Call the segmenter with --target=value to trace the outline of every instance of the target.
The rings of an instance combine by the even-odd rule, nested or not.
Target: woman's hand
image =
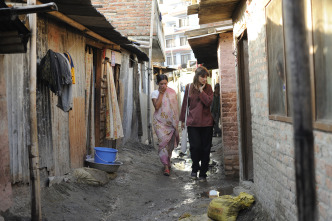
[[[202,92],[206,84],[204,84],[200,87],[199,88],[200,92]]]
[[[164,94],[167,88],[168,87],[159,87],[158,91],[160,92],[158,93]]]
[[[184,129],[185,125],[184,122],[181,122],[181,129]]]

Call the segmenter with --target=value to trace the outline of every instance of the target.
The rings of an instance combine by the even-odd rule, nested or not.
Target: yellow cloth
[[[71,57],[69,53],[65,53],[65,54],[68,59],[71,66],[71,72],[72,80],[72,84],[75,84],[76,83],[75,78],[75,71],[73,62]]]

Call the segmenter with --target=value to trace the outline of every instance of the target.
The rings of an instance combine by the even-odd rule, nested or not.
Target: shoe
[[[207,180],[207,178],[205,177],[200,177],[198,178],[200,182],[206,182]]]
[[[169,169],[165,169],[163,174],[166,176],[170,176],[170,172]]]
[[[196,173],[194,172],[191,173],[191,178],[193,179],[197,179],[197,171]]]
[[[179,158],[180,156],[181,158],[185,156],[186,154],[182,152],[180,152],[179,154]]]

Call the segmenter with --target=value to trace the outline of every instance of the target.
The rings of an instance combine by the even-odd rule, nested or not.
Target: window
[[[332,10],[332,1],[326,0],[316,1],[318,0],[311,0],[311,3],[306,4],[306,11],[312,12],[307,14],[307,27],[312,24],[312,28],[308,29],[309,48],[312,48],[310,65],[312,66],[312,78],[315,82],[312,84],[313,102],[314,107],[313,111],[314,127],[317,129],[332,131],[332,61],[332,49],[332,40],[331,36],[332,30],[332,17],[329,15]],[[287,74],[286,69],[287,64],[284,46],[288,43],[284,38],[282,6],[282,0],[272,0],[266,7],[266,37],[268,69],[269,119],[291,122],[291,109],[289,89],[290,76]],[[308,14],[312,14],[309,18]]]
[[[177,64],[176,60],[176,56],[174,54],[173,59],[173,65],[176,65]]]
[[[184,54],[186,55],[181,55],[181,65],[187,65],[188,61],[190,60],[191,56],[190,54]]]
[[[187,37],[180,37],[180,46],[188,45],[187,44],[188,40],[187,42]]]
[[[168,65],[175,65],[176,63],[176,57],[174,54],[173,58],[173,62],[171,58],[173,57],[169,56],[166,58],[167,64]]]
[[[189,21],[188,17],[184,18],[179,19],[179,27],[182,27],[189,26]]]
[[[290,82],[289,76],[287,75],[286,71],[285,48],[283,24],[282,5],[282,0],[273,0],[267,5],[266,10],[266,31],[268,63],[268,73],[269,95],[269,109],[270,119],[286,121],[291,123],[291,108],[289,86],[288,82]]]
[[[175,46],[174,41],[174,39],[167,39],[166,42],[166,47],[169,48],[174,47]]]
[[[282,0],[273,0],[267,5],[266,10],[266,23],[267,21],[266,30],[267,47],[268,63],[268,72],[269,94],[269,105],[270,115],[279,116],[288,116],[287,105],[287,98],[286,93],[287,89],[286,70],[285,63],[284,42],[279,40],[283,38],[284,34],[283,31],[282,8]]]
[[[332,63],[332,49],[331,51],[332,43],[331,33],[332,31],[332,19],[331,15],[332,7],[332,1],[326,0],[319,1],[312,1],[312,13],[313,35],[313,44],[314,54],[313,58],[314,64],[315,93],[316,111],[316,121],[327,121],[332,124]]]
[[[172,65],[171,57],[167,57],[166,62],[167,60],[167,65]]]

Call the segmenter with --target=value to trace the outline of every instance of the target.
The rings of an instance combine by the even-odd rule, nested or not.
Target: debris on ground
[[[209,198],[214,198],[219,197],[219,192],[215,190],[210,190],[209,193]]]
[[[189,213],[185,213],[183,214],[179,217],[179,221],[180,220],[190,217],[192,215]]]
[[[254,201],[254,197],[248,193],[242,192],[237,196],[225,195],[218,197],[212,200],[208,208],[208,217],[209,217],[217,221],[236,221],[238,214],[239,211],[250,207]]]
[[[75,181],[78,183],[83,183],[85,184],[98,186],[107,184],[109,181],[108,174],[105,172],[97,169],[84,167],[85,168],[79,168],[74,170],[73,175],[75,177]]]

